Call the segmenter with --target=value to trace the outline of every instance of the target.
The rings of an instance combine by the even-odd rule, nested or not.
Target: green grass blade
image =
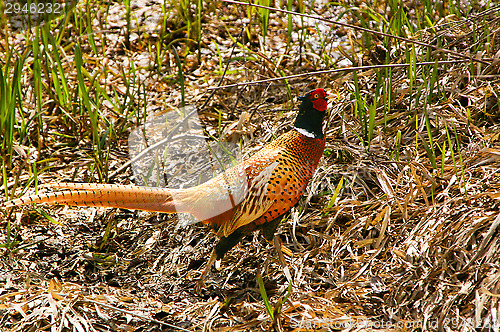
[[[257,276],[260,293],[262,297],[266,310],[271,318],[272,321],[274,321],[274,310],[272,306],[269,301],[262,277],[260,273],[261,272],[257,272]]]
[[[335,202],[338,197],[343,186],[344,181],[344,177],[342,177],[337,185],[333,194],[329,201],[324,209],[325,210],[332,208],[334,206]],[[327,210],[324,214],[324,216],[328,215],[329,213]]]

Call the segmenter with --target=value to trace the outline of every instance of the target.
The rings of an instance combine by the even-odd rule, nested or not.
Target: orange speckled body
[[[261,218],[255,221],[257,224],[269,221],[278,217],[294,206],[303,194],[317,166],[325,148],[325,138],[321,139],[307,137],[294,130],[281,137],[281,142],[277,143],[286,147],[278,159],[279,163],[276,169],[276,173],[272,178],[268,186],[269,197],[273,200],[273,204]]]
[[[292,208],[301,197],[321,158],[325,145],[325,139],[320,139],[307,137],[295,130],[291,130],[280,137],[240,164],[200,186],[188,189],[181,194],[173,193],[175,204],[178,212],[189,212],[211,226],[219,236],[228,236],[239,227],[252,224],[256,226],[272,221]],[[250,226],[247,231],[250,232],[255,228]],[[229,192],[230,199],[223,193]]]
[[[267,184],[267,199],[272,201],[272,205],[264,212],[260,218],[253,222],[258,225],[272,220],[282,215],[293,207],[302,196],[308,183],[314,172],[324,151],[325,143],[325,139],[310,138],[305,136],[294,130],[293,130],[276,139],[268,148],[273,148],[282,149],[276,159],[277,164]],[[265,159],[265,150],[262,150],[261,153]]]

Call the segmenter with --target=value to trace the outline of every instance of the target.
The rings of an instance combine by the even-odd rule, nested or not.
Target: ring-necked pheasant
[[[95,183],[50,183],[48,187],[61,190],[54,192],[22,197],[1,204],[3,208],[35,203],[60,204],[78,206],[94,206],[111,207],[171,213],[180,212],[188,212],[210,226],[220,239],[213,251],[197,286],[201,286],[212,264],[238,243],[246,235],[260,228],[266,240],[271,241],[281,216],[293,207],[301,197],[321,158],[325,145],[325,139],[322,129],[322,124],[327,108],[326,92],[322,89],[316,89],[299,98],[301,102],[300,108],[292,129],[264,147],[251,157],[216,177],[198,186],[185,189],[151,188],[128,185],[99,184]]]

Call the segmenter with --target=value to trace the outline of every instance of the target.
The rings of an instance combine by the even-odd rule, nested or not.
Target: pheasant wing
[[[233,216],[228,222],[222,224],[218,232],[220,236],[227,236],[231,234],[237,229],[242,226],[249,224],[262,216],[274,204],[274,199],[269,194],[271,179],[276,176],[276,170],[279,164],[278,158],[283,149],[277,147],[272,149],[266,149],[265,153],[260,153],[245,161],[242,165],[241,172],[245,172],[248,182],[248,187],[244,198],[237,207]]]

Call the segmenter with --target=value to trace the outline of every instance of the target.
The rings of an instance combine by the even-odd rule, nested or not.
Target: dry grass
[[[393,101],[389,110],[384,109],[383,93],[378,93],[377,71],[370,70],[333,77],[326,75],[289,81],[290,85],[274,84],[219,90],[209,102],[201,117],[210,130],[218,129],[218,111],[222,113],[222,128],[235,126],[244,110],[251,116],[243,132],[255,138],[244,149],[248,154],[288,129],[294,113],[286,88],[295,96],[313,87],[325,87],[331,96],[327,135],[327,150],[305,196],[278,230],[282,242],[293,254],[287,258],[293,279],[293,291],[274,324],[267,315],[256,280],[257,273],[262,274],[272,304],[285,296],[288,285],[274,251],[258,234],[248,237],[226,255],[218,271],[211,271],[203,295],[193,294],[193,286],[216,240],[203,226],[176,227],[174,217],[149,213],[91,208],[42,207],[55,221],[51,222],[35,212],[17,210],[0,223],[0,242],[7,242],[7,219],[11,220],[13,237],[20,244],[3,252],[0,262],[0,328],[4,331],[34,331],[38,329],[57,331],[117,331],[190,330],[356,330],[438,330],[466,331],[499,321],[500,267],[499,212],[500,162],[498,53],[500,23],[494,12],[440,26],[438,34],[422,34],[418,40],[433,43],[438,35],[443,47],[467,54],[472,45],[489,43],[481,57],[492,66],[459,62],[437,67],[434,73],[426,67],[415,68],[410,79],[408,68],[394,69],[382,76],[385,83],[390,75]],[[115,170],[127,159],[126,137],[140,119],[132,109],[151,111],[175,109],[182,101],[173,54],[166,55],[161,70],[155,67],[145,39],[132,39],[130,50],[124,46],[121,32],[109,32],[96,38],[99,47],[104,37],[117,42],[105,49],[103,58],[85,57],[87,71],[107,73],[96,76],[110,95],[125,96],[130,77],[123,74],[124,63],[140,63],[135,73],[143,87],[130,87],[132,104],[120,112],[106,102],[101,105],[102,118],[114,123],[115,136],[105,141],[110,153],[108,169]],[[37,148],[29,147],[28,142],[17,142],[17,154],[7,174],[10,189],[30,180],[32,168],[20,151],[41,161],[39,168],[51,166],[37,177],[40,183],[66,180],[99,181],[89,136],[83,114],[73,114],[74,122],[63,121],[61,109],[47,94],[42,128],[30,126],[27,133]],[[240,32],[239,25],[225,22],[214,15],[208,17],[201,43],[213,53],[185,58],[186,100],[198,106],[208,98],[207,88],[217,86],[223,67],[216,60],[213,40],[217,40],[222,64],[232,52],[232,38]],[[282,55],[284,39],[278,23],[270,29],[264,54],[249,41],[247,50],[237,46],[224,82],[237,83],[281,75],[269,60]],[[288,74],[330,68],[315,57],[294,52],[287,53],[278,67]],[[372,137],[368,145],[355,99],[355,83],[368,106],[374,102],[378,105]],[[34,111],[34,90],[29,69],[23,72],[26,110]],[[390,63],[406,63],[404,45],[395,43],[390,51]],[[78,84],[71,53],[62,61],[71,86]],[[116,183],[128,183],[133,173],[129,168],[116,176]],[[416,55],[429,54],[430,59],[447,56],[416,46]],[[138,31],[144,37],[154,27],[138,22]],[[335,201],[330,202],[340,180],[344,182]],[[9,35],[13,49],[20,49],[22,44]],[[373,53],[360,60],[373,63]],[[53,132],[66,133],[68,137],[55,136]],[[427,84],[434,74],[436,85]]]

